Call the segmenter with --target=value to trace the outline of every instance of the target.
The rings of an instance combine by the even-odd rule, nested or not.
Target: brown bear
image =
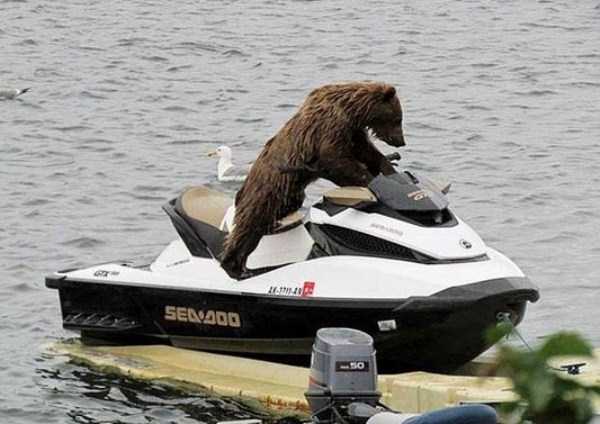
[[[340,186],[366,186],[374,177],[381,173],[388,175],[395,172],[393,166],[377,149],[368,138],[367,131],[371,130],[377,137],[392,146],[403,146],[402,109],[393,86],[384,83],[356,82],[325,85],[311,92],[298,111],[273,138],[268,141],[252,167],[248,176],[236,196],[236,210],[233,229],[226,239],[221,260],[222,267],[234,278],[239,278],[243,274],[247,257],[257,246],[262,236],[274,230],[278,220],[302,207],[307,185],[319,178],[327,179]]]

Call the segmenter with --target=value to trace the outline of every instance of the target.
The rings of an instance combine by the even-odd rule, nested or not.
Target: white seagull
[[[221,145],[214,152],[208,153],[208,156],[219,156],[219,161],[217,167],[218,180],[223,182],[244,181],[249,172],[252,165],[250,164],[238,166],[234,165],[232,161],[232,152],[230,147]]]
[[[6,99],[11,100],[16,98],[30,90],[32,88],[16,89],[15,89],[0,87],[0,99]]]

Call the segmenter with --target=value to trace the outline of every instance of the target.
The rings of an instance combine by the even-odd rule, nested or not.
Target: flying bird
[[[31,88],[18,89],[6,88],[0,87],[0,99],[6,99],[11,100],[16,98],[29,91]]]

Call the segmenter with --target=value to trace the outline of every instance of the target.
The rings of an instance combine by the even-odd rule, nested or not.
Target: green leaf
[[[485,334],[485,339],[488,344],[494,344],[510,334],[512,332],[513,328],[512,324],[503,322],[501,322],[495,326],[488,329]]]
[[[538,368],[535,373],[523,373],[527,375],[527,386],[529,394],[528,398],[530,409],[534,411],[542,411],[547,408],[554,394],[554,379],[550,376],[548,374],[546,370],[542,368]]]
[[[591,415],[591,400],[596,396],[600,395],[600,386],[585,386],[577,380],[551,369],[547,364],[548,359],[558,356],[592,356],[592,348],[583,338],[574,333],[562,332],[549,337],[543,344],[532,351],[515,348],[505,344],[500,344],[498,358],[498,369],[503,372],[512,380],[515,393],[520,398],[517,402],[504,406],[504,411],[522,414],[516,409],[517,405],[525,405],[524,415],[532,418],[535,423],[539,422],[543,424],[587,424]],[[494,330],[496,335],[502,334],[502,328]]]
[[[600,395],[600,386],[596,385],[592,386],[585,386],[585,390],[591,393],[598,395]]]
[[[577,398],[579,399],[574,399],[570,402],[572,403],[575,417],[575,423],[587,423],[593,418],[594,412],[592,405],[589,399],[581,398]]]
[[[516,401],[512,401],[514,402],[510,402],[502,403],[500,406],[500,411],[507,414],[511,413],[516,410],[524,408],[523,407],[523,405]]]
[[[558,356],[586,356],[591,357],[593,354],[592,348],[588,342],[575,333],[567,332],[560,332],[548,338],[539,350],[540,359],[546,361],[550,358]]]
[[[574,393],[581,390],[586,388],[579,381],[569,378],[564,377],[560,375],[556,375],[555,386],[555,390],[559,393]]]

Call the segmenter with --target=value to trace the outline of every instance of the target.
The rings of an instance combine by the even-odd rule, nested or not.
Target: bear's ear
[[[396,95],[396,91],[394,87],[393,86],[389,86],[384,90],[383,99],[383,100],[387,102],[392,100],[395,96]]]

